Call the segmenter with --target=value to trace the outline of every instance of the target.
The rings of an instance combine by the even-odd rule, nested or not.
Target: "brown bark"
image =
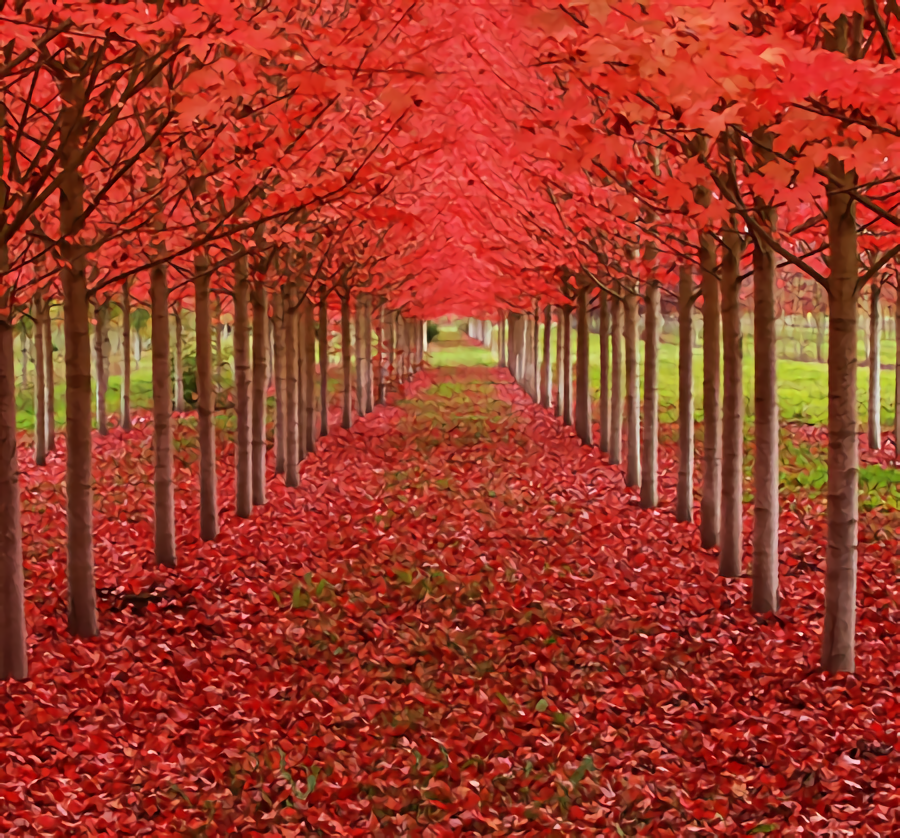
[[[880,285],[874,280],[870,288],[869,337],[869,376],[868,399],[868,445],[871,450],[881,450],[881,339],[881,320],[879,308],[881,289]]]
[[[163,264],[150,269],[151,322],[151,366],[153,402],[154,444],[154,491],[155,551],[156,561],[168,567],[174,567],[176,562],[174,489],[173,474],[173,455],[171,421],[172,405],[170,391],[168,296],[166,268]]]
[[[123,430],[132,431],[131,404],[131,321],[131,299],[128,279],[123,285],[122,309],[123,323],[122,329],[123,357],[122,384],[120,394],[120,423]]]
[[[580,287],[577,293],[577,328],[575,398],[575,427],[577,435],[585,445],[592,446],[592,424],[590,391],[589,360],[588,287]]]
[[[565,391],[563,375],[564,362],[563,361],[564,346],[563,313],[561,307],[557,307],[556,352],[556,363],[555,396],[554,415],[561,418],[563,415],[563,410],[565,395]]]
[[[307,324],[304,316],[306,304],[310,290],[308,286],[302,298],[298,303],[296,318],[297,337],[296,342],[297,364],[297,411],[296,415],[297,433],[298,462],[302,462],[312,449],[309,444],[309,429],[307,424],[309,420],[308,403],[310,394],[307,388],[308,374],[308,369],[314,362],[314,348],[311,356],[307,332]]]
[[[385,389],[386,391],[388,386],[393,386],[395,374],[395,363],[396,355],[395,351],[396,333],[396,312],[392,311],[385,311],[385,319],[386,339],[385,350],[386,378]]]
[[[286,446],[285,453],[285,486],[294,487],[299,486],[299,475],[298,468],[300,447],[298,432],[298,361],[299,353],[297,344],[298,332],[297,324],[298,314],[297,286],[291,281],[283,288],[283,301],[285,340],[285,364],[286,372],[285,395]]]
[[[607,294],[605,289],[601,288],[599,293],[600,349],[600,382],[599,405],[599,445],[600,451],[605,453],[609,451],[610,428],[610,366],[609,361],[610,321]]]
[[[900,301],[895,306],[895,324],[894,335],[896,344],[895,349],[895,407],[894,430],[895,461],[900,461],[900,430]]]
[[[200,457],[199,474],[199,526],[201,539],[207,541],[214,539],[218,533],[215,427],[214,421],[215,409],[215,390],[213,385],[212,346],[212,327],[210,313],[210,281],[208,273],[208,257],[201,255],[195,258],[195,273],[196,361],[198,428]],[[221,359],[221,349],[219,345],[217,358]]]
[[[626,393],[625,404],[627,439],[625,486],[630,487],[640,487],[642,480],[640,454],[640,408],[638,334],[638,296],[629,288],[625,294],[624,309],[624,330]]]
[[[44,360],[44,339],[43,334],[46,320],[43,299],[38,295],[35,300],[34,315],[35,378],[35,425],[34,448],[34,461],[37,466],[43,466],[46,462],[46,389],[44,380],[46,367]]]
[[[541,375],[541,403],[543,407],[549,409],[552,402],[551,346],[552,324],[552,305],[545,305],[544,312],[543,351]]]
[[[174,378],[175,412],[184,412],[186,408],[184,398],[183,357],[183,325],[181,315],[181,305],[178,301],[174,307],[175,342],[174,355]]]
[[[252,358],[253,363],[252,398],[252,501],[254,505],[266,504],[266,434],[269,336],[268,331],[268,295],[266,287],[260,282],[255,282],[252,289],[253,333]]]
[[[352,428],[351,392],[352,388],[351,377],[352,354],[351,337],[351,316],[349,298],[349,294],[345,294],[341,299],[341,322],[343,389],[342,416],[342,429],[348,429]]]
[[[216,302],[215,321],[214,335],[216,364],[215,369],[215,393],[221,392],[222,387],[222,383],[224,362],[222,344],[223,325],[221,321],[221,305],[217,298]]]
[[[366,294],[364,298],[363,321],[363,350],[365,413],[371,413],[374,408],[374,378],[372,356],[372,341],[373,337],[372,326],[373,298],[371,294]]]
[[[562,378],[563,386],[563,424],[570,426],[574,423],[573,409],[572,376],[571,349],[571,306],[567,305],[563,307],[563,354]]]
[[[694,427],[693,370],[693,284],[692,271],[690,265],[683,265],[680,270],[679,286],[679,463],[676,504],[676,520],[680,522],[691,522],[693,518]]]
[[[284,303],[281,291],[274,293],[272,300],[273,304],[272,316],[274,328],[273,357],[275,388],[275,474],[285,474],[286,452],[286,408],[285,403],[286,387],[285,340]]]
[[[510,312],[507,317],[507,352],[506,354],[507,366],[514,379],[519,380],[517,379],[516,358],[516,324],[517,314]]]
[[[319,300],[318,322],[319,367],[320,399],[320,437],[328,436],[328,323],[327,296],[323,295]]]
[[[744,409],[742,367],[742,343],[739,294],[740,288],[740,260],[743,248],[739,234],[728,230],[723,236],[721,276],[721,306],[724,378],[722,440],[723,451],[719,574],[725,577],[738,577],[742,574],[743,514],[743,431]]]
[[[845,189],[832,188],[828,195],[827,207],[829,250],[829,338],[828,493],[825,598],[825,614],[822,647],[822,666],[829,671],[855,671],[855,623],[858,525],[858,453],[856,392],[858,292],[858,259],[855,203],[850,190],[856,183],[855,172],[845,173],[843,165],[833,160],[828,163],[836,180],[846,185]]]
[[[0,680],[11,678],[22,680],[28,678],[28,668],[24,598],[24,576],[16,436],[16,399],[14,330],[12,324],[5,320],[0,320]],[[5,249],[0,256],[0,267],[6,262]]]
[[[108,435],[108,420],[106,400],[108,385],[108,328],[109,312],[108,303],[95,303],[94,355],[96,386],[96,419],[98,431],[102,435]]]
[[[55,450],[55,386],[53,356],[52,322],[51,315],[51,300],[46,300],[45,306],[44,350],[45,370],[45,399],[46,415],[45,420],[46,448],[47,452]],[[131,429],[129,416],[129,425],[127,429]]]
[[[234,334],[233,338],[235,377],[234,385],[237,426],[236,433],[234,487],[236,516],[248,519],[252,513],[251,438],[251,393],[249,316],[248,311],[250,291],[248,279],[247,256],[239,258],[236,266],[233,296],[234,304]]]
[[[305,391],[306,425],[305,423],[306,441],[305,447],[307,454],[314,452],[316,447],[315,416],[316,405],[315,390],[316,371],[315,360],[315,340],[316,342],[314,307],[308,291],[301,307],[301,314],[303,325],[303,337],[306,357],[308,362],[305,368],[305,379],[299,386],[303,387]]]
[[[719,294],[715,239],[708,233],[703,233],[700,238],[701,288],[703,296],[703,358],[704,470],[700,508],[701,516],[700,526],[701,544],[706,550],[718,544],[721,517],[722,455],[720,385],[720,327]]]
[[[383,406],[386,402],[387,378],[387,352],[386,348],[387,332],[387,319],[389,315],[382,297],[379,301],[377,316],[377,374],[378,390],[377,403]]]
[[[533,345],[532,335],[533,323],[532,318],[526,314],[522,318],[523,362],[523,388],[528,396],[534,399],[534,360],[532,355]]]
[[[763,613],[777,610],[779,602],[778,535],[779,513],[779,477],[777,375],[777,351],[775,325],[775,304],[776,272],[774,253],[758,241],[754,245],[753,261],[754,273],[754,302],[755,406],[754,515],[752,585],[751,610]]]
[[[499,343],[498,366],[502,368],[507,366],[507,342],[506,333],[507,319],[504,313],[501,312],[499,322]]]
[[[642,508],[655,508],[659,505],[658,482],[659,391],[659,345],[661,325],[660,290],[657,280],[648,280],[645,293],[645,341],[643,415],[642,460],[641,503]]]
[[[533,318],[530,318],[532,322],[532,333],[531,337],[532,343],[531,351],[533,368],[532,376],[533,384],[533,390],[532,397],[535,403],[540,403],[541,383],[540,342],[540,310],[537,304],[535,305]],[[486,341],[488,335],[486,322],[482,322],[483,332]]]
[[[354,314],[355,373],[357,396],[357,415],[362,416],[365,412],[364,377],[364,361],[363,334],[364,304],[363,295],[359,294],[356,299]]]
[[[624,330],[623,303],[619,296],[614,296],[611,302],[611,331],[610,335],[611,351],[611,363],[610,378],[611,382],[610,405],[610,412],[609,463],[614,465],[622,463],[622,441],[623,395],[622,391],[623,377],[623,358],[622,345]]]
[[[60,159],[61,178],[59,196],[59,248],[63,266],[60,272],[64,299],[65,361],[66,367],[66,457],[68,624],[70,633],[89,638],[98,634],[92,541],[92,478],[90,338],[85,249],[78,243],[76,234],[84,208],[84,183],[80,171],[69,159],[80,152],[79,115],[84,104],[85,96],[80,79],[63,82],[62,90],[63,106],[61,135],[69,137]]]

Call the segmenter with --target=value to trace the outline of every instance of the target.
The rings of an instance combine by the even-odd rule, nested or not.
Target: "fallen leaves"
[[[247,521],[233,517],[230,448],[220,455],[224,528],[215,542],[202,545],[193,534],[195,486],[188,426],[178,428],[179,568],[171,573],[152,564],[147,427],[97,441],[97,543],[102,635],[95,641],[72,640],[65,632],[62,459],[25,473],[23,483],[32,680],[0,686],[3,710],[0,827],[11,834],[158,835],[424,835],[561,833],[575,835],[895,834],[900,801],[896,787],[898,578],[890,549],[871,543],[861,551],[858,675],[827,678],[817,668],[824,524],[811,502],[798,495],[783,516],[784,607],[777,617],[757,618],[747,612],[747,580],[719,580],[714,558],[700,549],[693,525],[677,524],[667,508],[642,512],[614,469],[492,369],[425,372],[400,401],[323,441],[305,464],[299,491],[270,481],[270,502]],[[661,451],[663,498],[675,497],[673,451]]]

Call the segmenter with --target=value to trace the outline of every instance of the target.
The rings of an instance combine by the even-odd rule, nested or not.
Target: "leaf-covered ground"
[[[233,518],[231,449],[220,446],[223,531],[217,542],[203,545],[193,535],[195,442],[188,422],[177,430],[181,565],[170,574],[152,566],[148,426],[98,441],[96,542],[102,634],[97,641],[73,641],[65,631],[63,462],[57,455],[46,469],[24,468],[24,486],[32,681],[1,685],[0,828],[12,835],[683,835],[893,835],[900,831],[897,608],[900,589],[890,513],[866,512],[860,568],[859,674],[828,679],[817,670],[825,526],[818,499],[792,492],[782,518],[784,606],[778,617],[756,618],[746,608],[748,580],[719,580],[691,525],[676,525],[669,507],[643,512],[620,475],[491,368],[443,368],[421,374],[402,400],[333,435],[306,464],[299,492],[270,482],[270,502],[246,522]],[[663,449],[663,498],[674,497],[673,453]]]

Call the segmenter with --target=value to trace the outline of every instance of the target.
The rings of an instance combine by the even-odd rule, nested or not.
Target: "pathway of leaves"
[[[65,631],[61,458],[25,474],[29,619],[33,637],[33,680],[1,687],[0,827],[13,835],[687,835],[889,835],[900,829],[897,783],[897,571],[887,549],[862,554],[861,675],[827,680],[814,666],[821,613],[820,526],[802,520],[796,502],[785,514],[785,608],[778,618],[759,620],[746,613],[746,580],[723,582],[714,576],[715,559],[699,550],[693,526],[675,524],[669,509],[642,512],[614,469],[509,384],[506,373],[478,368],[424,373],[402,401],[329,438],[307,462],[300,492],[272,485],[270,503],[247,522],[232,518],[228,447],[221,453],[226,525],[215,545],[193,539],[194,444],[187,424],[178,430],[181,567],[162,573],[151,564],[147,429],[98,441],[98,535],[102,638],[74,642]],[[674,496],[671,451],[663,451],[663,497]]]

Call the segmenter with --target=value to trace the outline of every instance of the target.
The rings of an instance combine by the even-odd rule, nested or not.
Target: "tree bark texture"
[[[608,302],[606,288],[601,288],[599,293],[600,349],[600,381],[599,404],[599,445],[600,451],[605,453],[609,451],[610,429],[610,367],[609,360],[610,322]]]
[[[235,399],[237,425],[236,434],[234,489],[236,515],[241,518],[249,518],[252,513],[251,438],[251,379],[249,305],[250,288],[247,276],[248,270],[246,257],[241,257],[236,266],[233,296],[234,302],[234,337]]]
[[[571,347],[571,315],[572,307],[568,305],[563,307],[563,389],[563,424],[570,426],[574,424],[573,407]]]
[[[352,398],[351,371],[352,359],[351,332],[351,316],[349,298],[349,293],[341,297],[341,325],[343,381],[342,424],[342,428],[351,429],[353,420],[351,406]]]
[[[132,431],[131,403],[131,302],[129,282],[127,279],[123,285],[122,308],[122,315],[123,319],[122,334],[123,367],[122,374],[122,385],[120,393],[120,421],[122,429],[126,431]]]
[[[554,410],[554,415],[561,418],[563,414],[565,395],[564,377],[563,373],[564,367],[564,344],[563,311],[561,307],[557,307],[556,352],[556,368]]]
[[[610,464],[620,464],[622,460],[622,430],[623,408],[622,394],[623,376],[623,353],[622,348],[624,329],[623,302],[619,295],[612,298],[611,307],[611,331],[610,335],[611,351],[611,362],[610,379],[611,383],[610,404],[610,430],[608,459]]]
[[[208,257],[204,255],[195,258],[196,367],[199,448],[200,452],[199,499],[199,526],[201,539],[207,541],[214,539],[218,533],[216,462],[215,427],[215,391],[213,383],[212,348],[212,326],[210,312],[210,280],[208,272]],[[221,358],[220,346],[217,358]]]
[[[577,329],[575,395],[575,425],[576,433],[584,445],[592,446],[592,417],[590,391],[590,379],[589,372],[590,368],[588,306],[588,287],[578,288],[577,297]]]
[[[328,320],[327,297],[323,295],[319,301],[318,314],[318,328],[320,403],[320,436],[324,437],[328,435]]]
[[[98,431],[102,435],[108,435],[108,421],[106,401],[108,382],[108,331],[109,309],[107,303],[96,303],[94,307],[95,317],[94,344],[95,375],[96,381],[96,419]]]
[[[43,335],[46,319],[43,301],[39,295],[35,299],[34,314],[35,379],[34,391],[35,395],[35,418],[34,461],[37,466],[44,466],[46,462],[46,388],[44,379],[46,368],[44,360],[44,339]]]
[[[286,369],[285,390],[286,455],[285,462],[285,486],[294,487],[299,486],[299,431],[297,419],[298,403],[298,359],[299,355],[297,341],[299,334],[297,326],[298,310],[297,287],[292,281],[283,288],[283,299],[285,342],[285,365]]]
[[[626,289],[624,305],[625,370],[626,382],[626,394],[625,405],[627,436],[627,448],[625,482],[626,487],[640,487],[642,481],[640,454],[640,407],[638,339],[639,335],[638,316],[638,296],[630,289]]]
[[[314,453],[316,446],[316,427],[315,423],[316,397],[315,385],[316,379],[315,348],[316,339],[314,306],[308,290],[305,298],[301,306],[300,316],[303,322],[303,336],[305,348],[305,354],[308,362],[305,368],[305,379],[299,386],[305,387],[306,426],[306,443],[305,447],[307,454]]]
[[[541,374],[541,405],[547,409],[551,408],[552,402],[551,346],[552,326],[552,305],[545,305],[544,311],[543,350]]]
[[[51,308],[51,300],[46,300],[45,305],[44,351],[45,371],[45,401],[46,415],[45,420],[46,448],[47,452],[55,451],[55,432],[56,428],[55,413],[55,389]],[[129,423],[126,430],[130,430],[131,426],[129,413]]]
[[[253,333],[252,358],[253,363],[252,396],[252,501],[254,505],[266,504],[266,433],[269,335],[268,331],[268,296],[266,286],[259,282],[255,282],[252,289]]]
[[[272,297],[272,318],[274,327],[273,356],[275,387],[275,431],[274,435],[275,451],[275,474],[285,474],[286,450],[286,427],[285,390],[286,381],[284,307],[283,295],[277,291]]]
[[[314,393],[310,394],[307,387],[309,367],[314,364],[314,341],[311,355],[307,332],[307,323],[305,319],[305,305],[307,301],[310,289],[307,287],[302,300],[299,300],[296,316],[296,327],[297,331],[296,342],[297,366],[296,378],[297,406],[296,414],[298,463],[303,461],[312,449],[309,444],[309,429],[307,424],[310,420],[308,409],[308,401],[311,394],[314,399]]]
[[[694,427],[693,368],[693,284],[692,271],[690,265],[683,265],[680,270],[679,281],[679,436],[679,464],[676,503],[676,520],[680,522],[691,522],[693,518]]]
[[[183,326],[180,303],[176,303],[174,310],[175,342],[174,361],[174,376],[175,412],[182,412],[186,410],[184,395],[183,358]]]
[[[719,294],[715,240],[710,233],[703,233],[700,238],[701,288],[703,299],[703,355],[704,471],[700,509],[701,513],[700,530],[702,547],[708,549],[717,546],[721,519],[722,451],[720,387],[720,325]]]
[[[868,445],[871,450],[881,450],[881,320],[879,307],[880,301],[881,287],[874,279],[870,287],[869,338],[869,376],[868,399]]]
[[[659,409],[659,346],[661,323],[660,287],[656,280],[649,280],[646,285],[645,298],[645,347],[644,370],[642,461],[641,503],[642,508],[655,508],[659,504],[658,481]]]
[[[167,272],[165,265],[157,265],[150,272],[151,320],[151,349],[153,408],[155,554],[157,563],[174,568],[176,561],[174,487],[173,476],[173,452],[171,423],[172,405],[170,386],[170,359]]]

